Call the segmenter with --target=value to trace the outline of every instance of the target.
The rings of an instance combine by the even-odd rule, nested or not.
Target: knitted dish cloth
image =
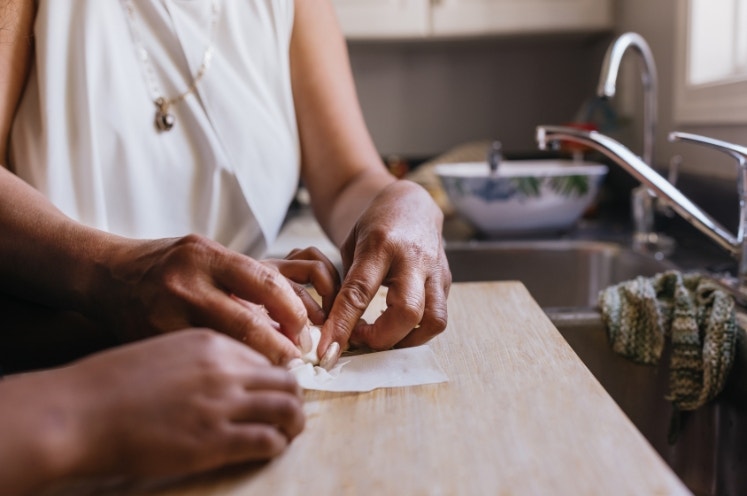
[[[682,274],[677,271],[668,271],[649,278],[641,277],[606,288],[600,292],[598,301],[613,351],[638,363],[653,365],[659,361],[667,338],[671,339],[671,352],[669,368],[669,400],[680,410],[695,410],[713,398],[722,390],[734,359],[737,330],[734,299],[708,279],[698,274]]]

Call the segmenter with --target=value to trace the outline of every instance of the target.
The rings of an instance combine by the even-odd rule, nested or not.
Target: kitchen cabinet
[[[431,31],[434,36],[446,36],[532,33],[566,31],[590,31],[610,28],[612,23],[611,4],[609,0],[442,0],[434,4],[431,13]]]
[[[420,38],[436,39],[458,37],[565,32],[601,31],[612,28],[612,0],[333,0],[344,32],[348,39],[397,39]]]
[[[347,38],[375,39],[396,38],[417,38],[427,36],[430,29],[429,22],[430,0],[333,0],[336,11],[344,33]]]

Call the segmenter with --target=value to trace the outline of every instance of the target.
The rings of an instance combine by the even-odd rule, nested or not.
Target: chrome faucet
[[[643,37],[636,33],[630,32],[621,35],[609,46],[604,59],[596,95],[601,98],[613,98],[616,93],[616,84],[621,63],[626,53],[631,49],[641,57],[641,79],[643,90],[644,109],[643,118],[643,143],[642,160],[650,167],[654,168],[654,145],[656,136],[658,87],[656,67],[651,49]],[[671,251],[672,242],[665,237],[654,232],[655,208],[655,196],[651,190],[642,185],[633,190],[631,197],[634,228],[634,245],[640,249],[652,249],[656,251]]]
[[[745,234],[747,227],[747,185],[747,147],[695,134],[679,132],[671,132],[668,137],[670,142],[685,142],[704,145],[726,154],[734,158],[737,164],[737,186],[739,205],[739,222],[736,237],[733,242],[730,250],[739,263],[737,276],[742,288],[747,287],[747,243],[745,243]]]
[[[649,46],[643,37],[636,33],[628,32],[620,36],[611,44],[606,53],[603,63],[599,83],[597,89],[597,96],[604,98],[613,98],[616,93],[616,83],[621,63],[625,54],[631,49],[638,53],[642,61],[641,72],[641,80],[644,92],[643,150],[642,158],[645,163],[653,167],[655,134],[657,123],[657,94],[658,90],[657,73],[653,56]]]
[[[568,141],[587,146],[598,151],[619,165],[653,192],[676,212],[723,248],[730,252],[738,262],[737,282],[720,281],[739,298],[742,303],[747,302],[747,250],[744,240],[747,221],[747,208],[744,194],[747,189],[747,148],[717,140],[685,133],[671,133],[669,139],[673,141],[685,141],[707,145],[729,154],[736,159],[739,166],[739,176],[738,187],[740,206],[740,224],[736,237],[689,199],[673,185],[640,158],[619,142],[603,134],[593,131],[586,131],[570,127],[544,125],[537,127],[536,138],[540,149],[546,150],[556,143]]]

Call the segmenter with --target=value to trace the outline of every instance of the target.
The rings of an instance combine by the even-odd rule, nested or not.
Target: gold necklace
[[[182,101],[188,96],[196,91],[196,86],[204,76],[210,64],[213,54],[213,49],[215,29],[219,15],[220,8],[218,0],[212,0],[209,42],[204,51],[201,63],[195,75],[186,90],[171,98],[166,98],[158,84],[156,74],[151,62],[149,54],[141,38],[135,13],[134,5],[132,0],[123,0],[123,4],[126,10],[132,36],[138,52],[138,57],[144,66],[147,80],[154,98],[153,102],[156,107],[154,123],[158,131],[169,131],[175,125],[175,115],[169,111],[172,106]]]

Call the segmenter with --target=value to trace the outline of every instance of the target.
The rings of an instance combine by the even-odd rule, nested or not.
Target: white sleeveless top
[[[218,16],[212,14],[212,0],[135,0],[131,17],[122,0],[39,0],[35,31],[36,60],[15,121],[11,141],[11,169],[45,195],[66,214],[86,224],[120,235],[137,238],[171,237],[197,232],[239,251],[259,256],[277,235],[299,180],[300,149],[290,82],[289,47],[293,21],[293,0],[217,0]],[[210,40],[212,19],[215,25],[212,60],[195,93],[170,108],[176,119],[174,129],[159,133],[154,126],[156,90],[169,99],[185,91],[197,73]],[[148,80],[147,68],[137,47],[138,40],[146,48],[153,74]]]

